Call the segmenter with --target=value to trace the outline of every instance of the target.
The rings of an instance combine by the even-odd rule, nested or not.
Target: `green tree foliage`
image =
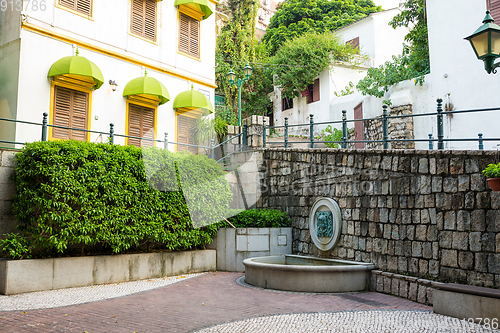
[[[346,45],[339,37],[332,33],[328,32],[322,34],[314,32],[307,32],[281,47],[272,59],[272,61],[276,66],[273,70],[275,76],[275,85],[280,86],[282,93],[285,97],[293,97],[298,96],[298,91],[302,91],[317,78],[323,70],[328,69],[337,61],[355,61],[352,56],[356,52],[350,45]],[[288,64],[283,67],[282,64]]]
[[[361,19],[371,13],[376,12],[382,9],[374,5],[373,1],[369,0],[285,0],[277,10],[270,22],[262,41],[266,45],[270,55],[276,54],[280,48],[288,41],[309,32],[315,32],[319,33],[330,32]]]
[[[17,193],[13,206],[18,224],[18,233],[9,234],[0,244],[3,253],[13,258],[44,257],[69,254],[72,248],[98,248],[107,253],[119,253],[124,251],[138,249],[145,244],[169,250],[180,250],[200,247],[210,242],[216,231],[215,224],[195,229],[190,216],[202,216],[208,220],[218,222],[227,212],[232,195],[221,167],[204,156],[174,153],[155,148],[141,149],[137,147],[70,141],[28,143],[16,157],[15,178]],[[209,199],[193,200],[203,191],[210,194]],[[146,173],[144,159],[148,160],[151,171]],[[186,201],[191,201],[189,212]],[[182,191],[178,190],[178,182],[182,187]],[[175,169],[174,162],[180,167]],[[184,172],[177,172],[182,167]]]
[[[267,62],[267,54],[258,44],[255,35],[255,26],[258,4],[257,0],[228,0],[218,8],[230,17],[226,19],[216,44],[216,81],[219,93],[225,96],[226,105],[230,106],[234,113],[238,113],[238,89],[236,85],[231,85],[226,75],[232,68],[239,78],[244,78],[243,69],[248,62],[254,69],[251,79],[242,86],[242,101],[247,101],[243,105],[243,117],[251,115],[260,110],[264,110],[271,104],[266,92],[272,91],[272,84],[271,77],[265,66],[254,65]],[[237,117],[215,114],[221,117],[234,126]]]
[[[357,84],[356,88],[365,95],[371,95],[381,98],[388,91],[390,86],[399,82],[411,79],[415,79],[415,84],[423,84],[424,80],[424,76],[430,72],[429,52],[425,0],[407,0],[402,6],[402,12],[394,17],[390,24],[393,28],[402,27],[411,27],[409,33],[405,36],[405,40],[409,44],[404,44],[402,54],[398,56],[393,56],[392,62],[387,62],[383,65],[377,68],[370,68],[367,73],[367,76]]]

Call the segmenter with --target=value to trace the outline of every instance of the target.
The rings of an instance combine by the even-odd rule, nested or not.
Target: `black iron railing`
[[[168,133],[164,133],[164,139],[162,140],[144,137],[140,137],[122,134],[116,134],[114,128],[114,124],[110,122],[109,132],[96,131],[79,128],[70,127],[48,124],[48,113],[43,113],[42,123],[31,122],[5,118],[0,118],[0,121],[4,121],[30,125],[41,126],[42,130],[41,135],[41,141],[48,141],[48,132],[49,128],[56,128],[104,135],[108,136],[109,143],[114,145],[115,137],[119,137],[136,139],[158,143],[163,143],[163,148],[168,149],[169,144],[205,149],[210,152],[210,158],[215,159],[215,149],[236,139],[244,143],[237,149],[229,154],[224,156],[218,160],[218,162],[239,151],[245,150],[247,145],[247,125],[245,124],[242,132],[234,136],[223,142],[216,145],[214,139],[210,139],[210,146],[198,145],[168,141]],[[19,142],[3,140],[0,140],[0,143],[19,145],[25,145],[27,142]]]
[[[263,123],[263,146],[266,147],[270,144],[283,144],[287,149],[289,145],[289,129],[295,127],[309,127],[309,144],[312,149],[318,143],[325,143],[323,144],[333,143],[340,144],[342,148],[347,148],[349,143],[382,143],[383,149],[388,149],[391,142],[428,142],[430,150],[434,149],[434,142],[437,142],[437,149],[444,149],[444,142],[449,141],[477,141],[479,150],[484,150],[484,141],[500,141],[500,138],[484,138],[482,133],[478,133],[478,138],[453,138],[445,139],[444,134],[443,115],[447,114],[485,112],[492,111],[500,111],[500,108],[488,108],[467,110],[449,111],[443,111],[442,100],[440,97],[437,101],[437,112],[417,114],[400,115],[388,116],[387,104],[383,106],[382,115],[382,140],[348,140],[348,132],[347,123],[352,122],[379,120],[380,117],[347,120],[347,110],[342,110],[342,120],[325,122],[314,122],[314,115],[310,114],[309,118],[310,122],[306,124],[299,124],[289,125],[287,116],[284,120],[284,125],[276,126],[266,126],[265,119]],[[434,138],[432,133],[428,134],[428,138],[404,139],[389,139],[389,119],[413,117],[423,117],[425,116],[436,116],[437,122],[437,138]],[[314,125],[331,125],[333,124],[341,124],[342,128],[342,136],[340,141],[315,140],[314,133]],[[284,129],[284,142],[276,142],[267,141],[267,131],[273,129]]]

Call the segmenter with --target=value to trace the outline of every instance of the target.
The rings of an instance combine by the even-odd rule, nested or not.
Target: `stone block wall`
[[[500,287],[500,192],[491,192],[481,171],[488,164],[496,161],[495,152],[479,151],[354,150],[338,149],[287,149],[277,148],[264,150],[260,174],[262,207],[288,211],[292,220],[293,232],[293,253],[347,259],[374,263],[383,271],[420,278],[490,287]],[[332,198],[338,202],[342,212],[342,235],[338,246],[331,251],[321,252],[314,246],[309,233],[308,215],[313,202],[323,196]]]
[[[12,212],[12,203],[15,193],[15,186],[12,177],[14,173],[14,158],[15,150],[4,149],[0,149],[0,237],[2,239],[4,234],[14,231],[14,227],[16,222]]]
[[[392,118],[388,120],[388,129],[389,139],[414,139],[413,122],[413,117],[406,117],[404,118]],[[382,116],[375,119],[363,121],[364,135],[364,140],[383,140],[383,127]],[[389,109],[388,116],[396,116],[412,114],[412,105],[404,105],[395,107]],[[415,142],[408,142],[402,141],[400,142],[389,142],[389,148],[396,149],[415,149]],[[365,149],[382,149],[384,145],[380,142],[369,142],[365,144]],[[351,141],[355,140],[355,136],[354,132],[348,133],[348,140]],[[350,143],[348,148],[354,148],[354,143]]]

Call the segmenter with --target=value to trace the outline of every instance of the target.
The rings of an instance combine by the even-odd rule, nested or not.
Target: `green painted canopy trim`
[[[174,6],[184,5],[191,4],[195,4],[199,5],[204,14],[203,19],[207,19],[213,12],[213,10],[209,1],[210,0],[176,0],[174,4]]]
[[[204,115],[207,115],[213,113],[213,106],[211,102],[207,99],[205,95],[198,91],[196,91],[192,90],[185,91],[177,95],[173,103],[173,109],[184,108],[188,108],[201,109],[205,111]]]
[[[123,96],[126,97],[130,95],[138,95],[143,94],[157,96],[160,100],[159,106],[166,103],[170,100],[170,97],[168,91],[164,85],[160,82],[154,78],[145,76],[136,78],[127,83],[124,89]]]
[[[79,56],[68,56],[62,58],[54,63],[49,70],[47,77],[51,77],[59,75],[63,75],[68,74],[92,77],[96,83],[93,87],[95,89],[99,89],[102,85],[104,83],[104,79],[102,73],[98,67],[94,63],[83,57]]]

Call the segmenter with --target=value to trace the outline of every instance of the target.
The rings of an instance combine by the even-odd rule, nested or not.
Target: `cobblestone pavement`
[[[233,325],[230,331],[220,332],[246,332],[243,327],[241,331],[234,322],[251,318],[252,323],[265,321],[278,323],[278,328],[252,328],[250,332],[280,332],[285,322],[297,326],[302,319],[305,323],[317,321],[320,315],[325,315],[325,323],[334,321],[333,317],[346,318],[346,311],[361,310],[424,310],[424,312],[415,312],[429,315],[429,321],[422,316],[418,323],[436,322],[436,326],[454,324],[446,317],[437,316],[429,312],[433,308],[400,298],[373,292],[340,294],[310,294],[275,292],[245,287],[235,282],[243,274],[217,272],[205,274],[160,288],[126,296],[89,303],[48,309],[0,312],[0,332],[131,332],[192,332],[209,327],[210,332],[218,332],[215,326],[226,323]],[[387,319],[396,322],[412,321],[408,311],[386,311],[387,315],[376,315],[383,320]],[[376,312],[360,312],[354,311],[351,315],[359,317],[343,321],[356,328],[356,320],[374,317]],[[285,316],[262,317],[282,314],[300,314],[295,317]],[[292,332],[303,332],[298,325],[299,329]],[[314,332],[329,332],[321,329]],[[457,328],[452,328],[449,332],[455,332]],[[86,291],[90,294],[95,288]],[[446,320],[432,319],[440,317]]]
[[[71,288],[36,292],[5,296],[0,294],[0,311],[22,310],[45,309],[92,302],[124,296],[140,292],[156,289],[200,275],[201,274],[187,274],[177,276],[167,277],[137,281],[97,285],[84,287]]]
[[[349,332],[364,332],[368,333],[381,332],[401,333],[406,332],[455,332],[459,333],[478,332],[495,332],[499,330],[491,330],[485,327],[454,318],[435,314],[427,311],[413,311],[389,310],[383,311],[373,310],[371,311],[344,311],[332,313],[292,314],[260,317],[219,325],[198,331],[197,333],[273,332],[288,333]]]

